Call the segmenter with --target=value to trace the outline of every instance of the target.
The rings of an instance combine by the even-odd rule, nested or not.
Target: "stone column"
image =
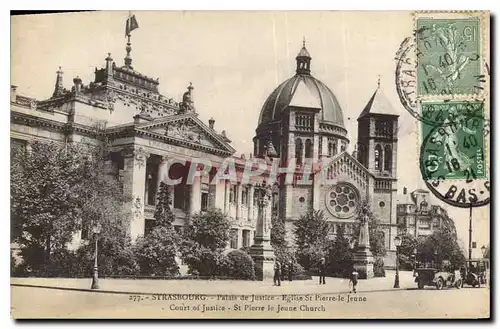
[[[238,183],[236,186],[236,204],[235,202],[236,210],[236,220],[240,220],[241,219],[241,215],[242,197],[242,190],[243,186],[242,185]]]
[[[215,207],[222,210],[223,211],[225,211],[225,201],[226,203],[225,196],[225,181],[221,180],[217,180],[215,187],[216,191],[215,203]]]
[[[124,157],[124,169],[123,173],[124,193],[133,199],[126,205],[131,220],[129,230],[132,241],[135,241],[139,235],[143,235],[145,226],[144,209],[145,200],[143,199],[146,182],[146,162],[149,155],[145,152],[143,148],[136,146],[132,146],[123,150],[122,154]]]
[[[237,231],[237,249],[239,249],[243,247],[243,230],[241,229],[236,229]]]
[[[211,170],[209,174],[208,193],[208,208],[211,209],[215,208],[217,203],[217,184],[212,184],[212,182],[216,174],[215,170]]]
[[[252,221],[253,219],[253,211],[254,203],[253,205],[254,186],[252,185],[248,185],[247,204],[248,215],[247,219],[248,221]]]
[[[191,185],[190,202],[189,211],[191,215],[200,212],[201,208],[201,177],[197,175],[193,178],[193,184]]]
[[[225,192],[224,199],[224,213],[225,211],[228,215],[229,214],[230,206],[229,208],[230,198],[229,200],[230,194],[230,189],[231,187],[230,182],[229,180],[225,180],[224,187]]]
[[[374,260],[370,251],[368,215],[364,209],[363,219],[362,217],[359,236],[358,243],[358,247],[354,255],[354,266],[359,275],[360,279],[369,279],[374,277],[373,266]]]
[[[271,196],[272,190],[270,186],[260,186],[256,188],[256,193],[259,193],[257,225],[253,244],[250,249],[250,254],[255,263],[255,269],[257,280],[263,280],[266,278],[271,278],[275,275],[273,270],[275,257],[273,248],[270,243],[271,225]]]
[[[321,206],[321,200],[320,196],[321,188],[321,170],[316,173],[313,172],[313,199],[312,206],[313,210],[319,210]]]

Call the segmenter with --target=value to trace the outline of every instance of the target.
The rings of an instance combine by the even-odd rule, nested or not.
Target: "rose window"
[[[327,194],[326,204],[329,211],[335,216],[341,218],[348,218],[352,216],[356,213],[357,208],[359,204],[359,198],[358,193],[355,188],[349,185],[343,184],[339,184],[334,186]]]

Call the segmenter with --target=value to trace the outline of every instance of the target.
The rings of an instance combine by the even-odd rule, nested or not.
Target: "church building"
[[[358,138],[353,155],[347,152],[350,141],[345,127],[343,110],[333,92],[322,82],[311,75],[312,58],[304,44],[296,58],[296,70],[295,75],[282,83],[272,92],[265,102],[261,111],[254,139],[254,156],[262,156],[266,151],[266,141],[270,138],[283,166],[287,166],[291,159],[295,161],[297,179],[291,184],[279,184],[278,216],[284,219],[289,239],[292,240],[293,222],[302,214],[312,209],[323,210],[330,224],[333,235],[340,225],[345,225],[346,232],[352,233],[352,225],[362,203],[366,202],[380,222],[388,254],[386,265],[393,265],[395,248],[392,241],[397,234],[397,196],[397,167],[398,115],[382,91],[379,83],[365,107],[361,109],[358,119]],[[299,179],[307,164],[317,167],[327,175],[326,179],[317,174],[310,180]]]

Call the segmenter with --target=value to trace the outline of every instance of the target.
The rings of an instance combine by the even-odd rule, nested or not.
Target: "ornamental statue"
[[[188,89],[183,95],[183,100],[181,104],[180,105],[180,114],[189,113],[189,112],[196,113],[196,111],[194,105],[192,92],[193,88],[191,81],[190,84],[187,89]]]

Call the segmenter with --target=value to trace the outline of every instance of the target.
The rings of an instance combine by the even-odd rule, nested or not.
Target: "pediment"
[[[176,115],[140,124],[136,127],[137,130],[150,133],[154,136],[175,140],[182,141],[195,147],[200,146],[206,147],[233,154],[235,151],[228,143],[224,141],[220,135],[212,129],[207,126],[193,114],[185,114],[181,115]]]
[[[351,179],[360,187],[364,188],[367,186],[368,182],[370,176],[373,176],[360,162],[347,152],[342,152],[329,161],[326,165],[327,166],[326,170],[327,178],[332,179],[344,177],[347,177]]]

